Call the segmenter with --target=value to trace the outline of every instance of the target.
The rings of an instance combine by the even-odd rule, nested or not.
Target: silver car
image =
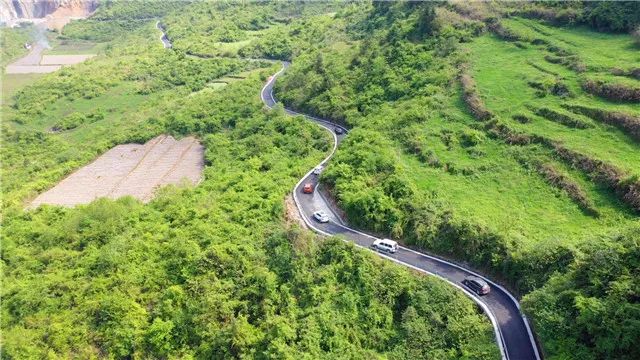
[[[318,167],[314,168],[313,173],[315,175],[320,175],[323,169],[323,167],[321,166],[316,166]]]
[[[329,217],[325,212],[320,210],[313,213],[313,216],[317,221],[321,223],[325,223],[329,222]]]
[[[373,248],[378,251],[387,252],[393,254],[397,252],[398,248],[398,243],[395,241],[388,239],[376,239],[371,246]]]

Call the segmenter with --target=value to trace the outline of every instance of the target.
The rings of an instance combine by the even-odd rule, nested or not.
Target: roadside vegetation
[[[24,44],[30,42],[32,37],[32,33],[34,30],[32,26],[21,26],[23,27],[11,28],[4,28],[0,29],[0,47],[2,52],[0,58],[1,59],[0,66],[2,66],[4,74],[4,67],[21,56],[25,55],[28,51],[24,46]]]
[[[295,23],[300,32],[320,4],[302,5],[227,4],[197,2],[156,15],[134,5],[116,5],[99,10],[94,20],[72,22],[55,41],[84,39],[101,44],[97,58],[38,78],[16,89],[3,108],[2,140],[3,178],[2,262],[4,281],[2,300],[3,355],[9,358],[79,357],[84,358],[383,358],[396,359],[441,358],[498,359],[499,355],[490,321],[463,293],[432,277],[421,276],[336,239],[320,240],[288,219],[283,200],[300,177],[328,153],[331,142],[329,134],[300,118],[289,117],[280,109],[266,111],[258,95],[266,79],[280,68],[279,64],[230,58],[201,58],[188,55],[187,49],[197,49],[204,24],[216,31],[235,25],[234,13],[255,14],[265,18],[265,31]],[[130,197],[114,201],[102,199],[74,208],[47,206],[28,211],[23,208],[27,201],[115,145],[132,142],[141,143],[162,133],[197,136],[206,147],[204,180],[196,187],[168,187],[146,206]],[[128,28],[116,29],[101,17],[129,20],[158,15],[176,39],[175,51],[162,49],[155,18]],[[255,37],[245,45],[258,56],[264,56],[272,40],[263,40],[251,29],[241,29],[242,37]],[[198,16],[208,9],[223,21]],[[316,30],[333,22],[333,15],[322,15],[323,23]],[[186,40],[178,41],[180,32],[193,29]]]

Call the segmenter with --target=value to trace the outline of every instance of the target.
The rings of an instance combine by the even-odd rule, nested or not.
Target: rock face
[[[73,17],[85,17],[89,14],[94,11],[98,4],[98,0],[0,0],[0,21],[4,23],[10,23],[13,21],[21,19],[26,20],[41,19],[51,15],[54,17],[58,16]]]

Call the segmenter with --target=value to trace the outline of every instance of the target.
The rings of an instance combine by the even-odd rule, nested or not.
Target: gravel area
[[[114,199],[129,195],[146,202],[152,199],[157,189],[168,184],[180,184],[185,180],[194,185],[201,181],[204,164],[204,147],[194,137],[187,137],[178,141],[171,136],[161,135],[149,141],[143,145],[137,144],[128,144],[116,146],[98,158],[90,164],[78,170],[63,180],[56,186],[35,198],[29,207],[34,208],[42,204],[50,204],[66,206],[71,206],[88,203],[99,197],[106,197]]]

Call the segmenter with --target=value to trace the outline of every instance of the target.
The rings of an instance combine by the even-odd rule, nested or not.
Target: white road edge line
[[[402,265],[413,269],[417,271],[429,274],[437,277],[449,283],[462,291],[481,307],[490,319],[492,323],[503,359],[509,359],[501,330],[494,315],[486,305],[466,289],[436,273],[433,273],[364,247],[345,239],[341,240],[351,243],[360,248],[366,249]],[[519,311],[522,318],[535,353],[536,359],[541,360],[528,320],[521,310],[520,304],[510,292],[500,285],[473,271],[451,262],[401,246],[401,249],[420,255],[444,264],[452,266],[481,278],[499,289],[509,297],[516,306]],[[302,182],[312,173],[312,169],[305,174],[295,186],[293,190],[293,198],[299,213],[307,226],[318,233],[329,237],[334,236],[319,229],[312,224],[307,218],[303,212],[295,190],[299,187]],[[330,132],[334,138],[334,145],[330,154],[316,166],[325,165],[333,156],[337,148],[338,142],[337,136],[327,125],[315,123]],[[284,65],[278,72],[274,74],[261,90],[261,97],[264,103],[264,91],[285,69]],[[378,239],[370,235],[337,223],[334,224],[345,229],[373,239]],[[339,126],[323,119],[319,119],[308,115],[302,114],[289,110],[293,114],[300,115],[330,125]],[[274,104],[277,103],[273,95],[273,89],[271,89],[269,95]],[[271,106],[267,105],[271,110]]]

